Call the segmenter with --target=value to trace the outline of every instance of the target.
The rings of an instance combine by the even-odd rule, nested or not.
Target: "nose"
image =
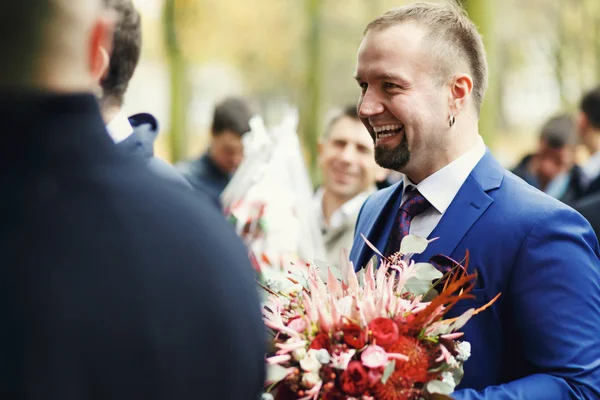
[[[378,98],[377,94],[371,89],[367,88],[367,89],[361,97],[359,101],[358,108],[358,113],[361,118],[369,118],[376,115],[383,113],[384,107],[382,103]]]
[[[354,161],[356,157],[355,156],[355,152],[354,147],[350,145],[346,145],[342,151],[340,155],[340,160],[347,163],[350,163]]]

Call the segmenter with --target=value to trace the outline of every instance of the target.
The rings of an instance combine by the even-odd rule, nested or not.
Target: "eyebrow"
[[[375,76],[375,80],[384,81],[390,81],[399,82],[403,84],[404,85],[409,85],[409,80],[404,77],[400,75],[391,73],[383,73]],[[362,78],[357,74],[354,78],[358,81],[362,81]]]

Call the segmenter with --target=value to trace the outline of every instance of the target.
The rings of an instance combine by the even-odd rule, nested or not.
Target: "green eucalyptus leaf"
[[[416,278],[427,282],[430,287],[432,281],[439,279],[443,276],[443,273],[437,269],[431,264],[427,263],[416,263],[414,266],[414,271]]]
[[[410,277],[406,282],[404,286],[405,290],[412,293],[416,295],[423,295],[428,292],[431,286],[431,281],[424,281],[419,279],[415,277]]]
[[[429,241],[425,238],[413,235],[408,235],[403,238],[401,244],[400,249],[400,253],[404,255],[415,254],[419,254],[423,252],[428,247]]]
[[[385,384],[389,378],[393,373],[395,369],[395,365],[396,361],[394,360],[391,361],[391,362],[387,364],[386,368],[384,370],[381,380],[382,383]]]
[[[267,365],[267,373],[266,382],[270,384],[279,382],[286,378],[288,374],[287,369],[279,365]]]
[[[426,388],[427,392],[433,394],[438,394],[447,395],[451,394],[454,390],[453,386],[445,382],[438,380],[434,380],[427,383]]]
[[[463,313],[461,316],[459,316],[457,320],[451,324],[452,326],[452,330],[454,331],[459,329],[463,327],[469,320],[473,315],[475,311],[476,310],[472,308]]]

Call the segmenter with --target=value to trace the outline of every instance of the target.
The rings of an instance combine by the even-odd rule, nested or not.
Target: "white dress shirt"
[[[115,143],[120,143],[132,134],[134,130],[129,121],[126,115],[121,111],[114,118],[106,127],[109,134]]]
[[[334,211],[331,216],[328,225],[323,212],[323,195],[324,191],[323,188],[319,188],[316,193],[314,199],[313,204],[319,227],[322,231],[326,231],[329,229],[336,229],[343,225],[348,218],[356,214],[371,193],[373,191],[367,191],[360,193],[346,202],[339,208]]]
[[[411,235],[415,235],[426,238],[430,235],[455,197],[461,187],[474,168],[484,155],[486,150],[485,145],[480,136],[477,143],[467,152],[449,164],[425,179],[417,185],[411,182],[408,177],[404,176],[404,187],[402,203],[406,200],[407,187],[416,187],[418,191],[427,199],[432,206],[422,213],[414,217],[411,223],[409,231]]]

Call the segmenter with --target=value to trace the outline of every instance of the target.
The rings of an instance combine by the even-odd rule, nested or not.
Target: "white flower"
[[[274,398],[272,394],[268,393],[263,393],[261,396],[261,400],[274,400]]]
[[[307,372],[317,372],[321,368],[321,364],[317,358],[317,350],[311,348],[307,353],[305,357],[300,360],[300,365],[303,370]]]
[[[342,353],[338,355],[334,355],[331,362],[332,362],[332,367],[338,369],[345,370],[347,367],[352,358],[355,354],[356,350],[352,349],[352,350]]]
[[[321,380],[319,376],[316,372],[310,372],[303,374],[302,380],[302,384],[307,388],[311,388],[318,384]]]
[[[442,382],[446,383],[451,386],[454,387],[456,386],[456,382],[455,382],[453,374],[447,371],[446,371],[441,374],[442,379]]]
[[[292,353],[293,358],[297,361],[299,361],[303,359],[306,355],[307,353],[305,349],[304,348],[301,348],[294,350]]]
[[[317,359],[320,363],[324,365],[329,363],[331,358],[330,359],[330,355],[327,350],[323,349],[321,349],[317,351]]]
[[[464,362],[470,357],[471,353],[471,346],[469,342],[464,341],[459,343],[458,342],[456,349],[458,353],[457,357],[455,358],[459,361]]]

